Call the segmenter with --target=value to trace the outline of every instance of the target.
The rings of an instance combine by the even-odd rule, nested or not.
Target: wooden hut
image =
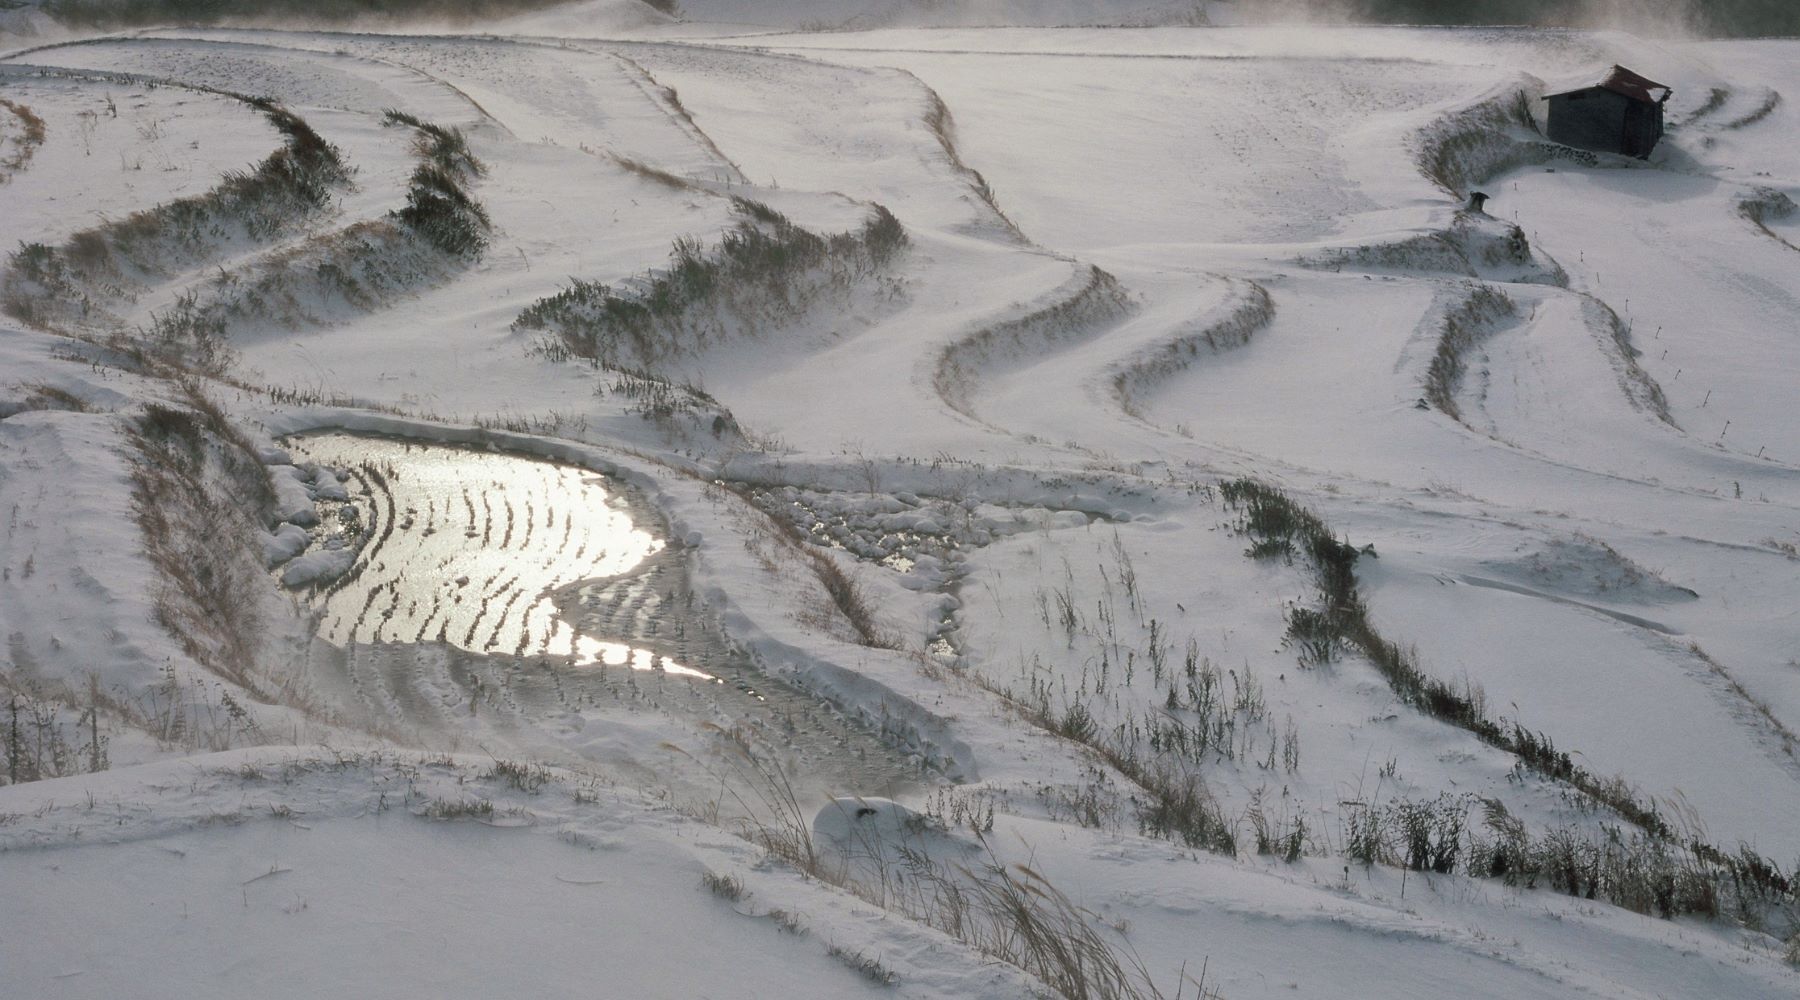
[[[1672,89],[1615,64],[1600,83],[1548,96],[1548,135],[1553,141],[1586,150],[1619,154],[1646,159],[1664,133],[1664,106],[1672,94]]]

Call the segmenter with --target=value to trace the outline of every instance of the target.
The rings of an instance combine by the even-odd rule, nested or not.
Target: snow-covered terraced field
[[[898,27],[923,14],[864,4],[797,34],[809,4],[737,16],[710,0],[682,24],[628,0],[603,0],[477,26],[166,27],[8,45],[0,69],[0,693],[0,896],[0,990],[10,996],[171,995],[600,993],[617,995],[1787,997],[1800,979],[1800,163],[1800,42],[1664,41],[1577,30],[1188,26],[1165,4],[1104,4],[1096,20],[1158,28]],[[1672,86],[1667,137],[1645,162],[1549,144],[1539,99],[1621,63]],[[1084,20],[1049,4],[1014,23]]]

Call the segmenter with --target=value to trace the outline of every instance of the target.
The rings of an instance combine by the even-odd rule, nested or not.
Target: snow
[[[1611,807],[1409,703],[1360,652],[1304,659],[1289,619],[1322,599],[1305,559],[1252,559],[1218,483],[1250,475],[1282,488],[1352,544],[1369,625],[1494,719],[1548,737],[1596,782],[1617,784],[1688,836],[1788,865],[1800,854],[1800,676],[1797,224],[1796,42],[1649,40],[1603,31],[1190,25],[1191,3],[684,2],[686,22],[611,0],[479,24],[153,28],[0,57],[0,96],[43,117],[45,140],[0,168],[0,237],[80,250],[84,233],[212,188],[283,141],[243,95],[274,97],[340,148],[354,176],[287,231],[238,237],[176,268],[138,259],[54,333],[12,307],[0,325],[0,688],[20,704],[27,780],[0,782],[0,893],[32,902],[0,911],[0,976],[19,996],[613,993],[637,996],[1028,996],[1042,985],[933,924],[915,851],[967,881],[994,867],[1066,892],[1084,924],[1173,993],[1182,970],[1224,996],[1791,997],[1794,902],[1750,920],[1650,916],[1555,890],[1355,861],[1352,829],[1374,810],[1453,801],[1475,834],[1634,831]],[[798,304],[772,282],[632,375],[593,366],[514,318],[579,279],[633,295],[667,270],[677,238],[709,249],[747,216],[740,197],[829,237],[890,209],[908,236],[894,258]],[[358,301],[318,294],[277,313],[243,304],[247,276],[331,267],[349,232],[394,224],[420,164],[412,130],[383,124],[388,107],[461,132],[486,172],[466,185],[493,223],[486,251],[398,275]],[[1648,163],[1559,153],[1513,112],[1546,85],[1620,63],[1674,86],[1669,134]],[[223,375],[177,373],[145,332],[183,296],[231,304]],[[1156,836],[1142,809],[1174,774],[1195,776],[1237,836],[1235,853]],[[219,414],[233,432],[146,470],[140,420],[153,406]],[[1256,826],[1300,836],[1299,858],[1256,853]],[[154,534],[167,515],[207,548],[170,555]],[[21,117],[0,108],[0,159],[23,149]],[[143,500],[153,472],[189,477],[163,506]],[[8,260],[4,304],[30,290]]]
[[[268,534],[264,542],[264,551],[269,566],[276,566],[293,558],[305,550],[311,540],[310,534],[300,524],[284,523],[277,526],[274,531]]]
[[[287,563],[281,575],[282,585],[290,588],[309,586],[330,581],[342,575],[354,564],[357,554],[354,550],[340,546],[336,548],[325,548],[305,553]]]

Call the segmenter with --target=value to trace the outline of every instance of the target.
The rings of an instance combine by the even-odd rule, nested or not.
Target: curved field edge
[[[1487,744],[1516,755],[1524,765],[1589,797],[1642,832],[1628,840],[1616,834],[1576,851],[1586,861],[1579,872],[1555,871],[1555,857],[1571,845],[1532,845],[1523,825],[1498,821],[1493,825],[1510,844],[1470,872],[1532,883],[1542,879],[1568,894],[1604,894],[1616,904],[1669,918],[1689,912],[1715,917],[1726,915],[1757,925],[1770,909],[1800,918],[1800,871],[1789,872],[1744,844],[1729,852],[1704,840],[1704,824],[1667,818],[1654,801],[1645,801],[1624,778],[1600,778],[1576,762],[1574,752],[1559,749],[1551,738],[1514,720],[1490,718],[1481,699],[1426,674],[1414,652],[1381,635],[1370,622],[1354,566],[1367,553],[1340,539],[1322,519],[1276,488],[1251,478],[1221,482],[1220,496],[1239,516],[1233,528],[1253,542],[1245,555],[1259,559],[1282,558],[1302,562],[1316,583],[1318,604],[1289,606],[1287,640],[1302,651],[1302,663],[1322,664],[1351,649],[1373,664],[1404,703],[1429,716],[1469,732]],[[1441,833],[1460,837],[1460,821],[1447,824]],[[1431,852],[1417,849],[1412,860],[1423,861]]]
[[[978,420],[975,404],[982,380],[992,369],[1050,350],[1063,343],[1089,336],[1129,315],[1134,308],[1130,295],[1113,275],[1097,266],[1089,265],[1079,269],[1063,285],[1021,315],[977,330],[944,347],[934,361],[931,379],[934,391],[949,408],[966,417]]]
[[[1274,301],[1264,286],[1252,280],[1229,279],[1230,300],[1189,324],[1189,329],[1141,350],[1131,358],[1115,365],[1108,376],[1114,396],[1122,410],[1136,419],[1144,420],[1143,399],[1168,380],[1187,370],[1202,357],[1202,349],[1217,354],[1242,347],[1274,320],[1276,309]]]
[[[221,259],[236,242],[271,243],[295,231],[330,207],[332,194],[350,184],[352,172],[337,148],[323,139],[299,116],[269,99],[209,90],[257,109],[284,139],[280,147],[248,171],[229,173],[207,193],[165,203],[75,234],[58,247],[28,242],[10,254],[0,286],[0,310],[29,326],[68,332],[101,330],[118,324],[111,311],[129,303],[148,286],[181,270]]]

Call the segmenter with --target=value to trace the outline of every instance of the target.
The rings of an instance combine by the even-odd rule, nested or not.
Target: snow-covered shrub
[[[320,137],[303,119],[273,101],[226,93],[260,111],[284,138],[283,145],[250,170],[227,173],[219,184],[204,194],[173,200],[73,235],[59,247],[27,243],[9,256],[7,273],[0,282],[7,314],[36,326],[81,327],[101,319],[109,301],[131,299],[143,280],[216,258],[237,241],[267,242],[291,231],[329,206],[332,192],[349,183],[351,173],[337,148]],[[193,318],[191,302],[183,312]]]
[[[897,218],[878,205],[858,231],[824,236],[808,231],[767,206],[745,199],[732,199],[739,220],[710,250],[690,237],[675,241],[667,268],[648,274],[631,289],[617,290],[603,283],[577,280],[562,291],[529,305],[512,323],[513,330],[548,333],[546,352],[584,358],[609,368],[647,370],[752,329],[791,323],[828,295],[843,295],[887,266],[909,241]]]
[[[491,223],[485,210],[469,193],[466,185],[485,174],[485,165],[469,150],[464,134],[458,129],[442,127],[394,109],[386,110],[384,124],[409,126],[416,130],[415,154],[420,161],[410,178],[406,206],[392,212],[390,216],[440,251],[450,256],[477,257],[487,246]]]
[[[485,173],[485,166],[469,151],[464,134],[390,109],[385,123],[415,129],[413,152],[418,162],[410,179],[406,203],[383,218],[362,220],[269,254],[238,272],[222,272],[208,287],[206,296],[192,290],[158,321],[172,332],[196,335],[199,345],[221,343],[229,331],[255,321],[270,321],[292,328],[328,323],[331,312],[376,310],[404,290],[431,284],[475,260],[487,247],[491,224],[484,207],[469,192],[468,185]]]

